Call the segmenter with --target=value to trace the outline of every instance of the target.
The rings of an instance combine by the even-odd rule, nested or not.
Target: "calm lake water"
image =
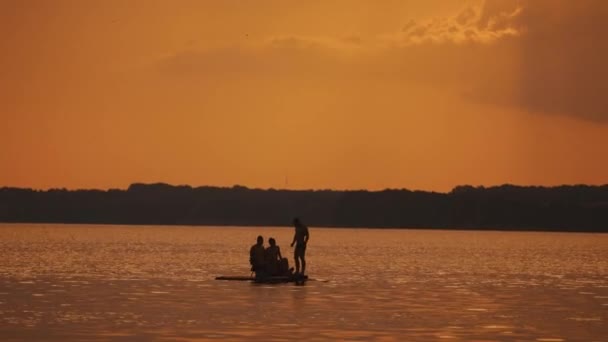
[[[243,340],[386,340],[435,341],[440,339],[492,341],[605,341],[608,337],[608,235],[592,234],[350,229],[331,229],[311,228],[311,240],[307,251],[308,273],[314,279],[299,287],[293,284],[266,285],[214,280],[217,275],[249,275],[248,251],[258,234],[275,238],[292,265],[291,228],[98,226],[73,225],[0,225],[0,340],[21,340],[131,341],[136,340],[187,341],[218,339]]]

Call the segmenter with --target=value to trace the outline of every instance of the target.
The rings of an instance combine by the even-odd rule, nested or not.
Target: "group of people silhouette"
[[[288,260],[282,256],[280,248],[276,243],[275,239],[271,237],[268,240],[269,246],[265,248],[263,236],[257,236],[257,242],[250,248],[250,257],[251,271],[255,272],[256,278],[270,277],[275,276],[302,276],[305,274],[306,264],[305,256],[306,248],[310,235],[307,227],[301,222],[299,218],[293,218],[293,224],[295,231],[291,247],[295,246],[294,252],[295,270],[295,275],[293,268],[289,268]]]

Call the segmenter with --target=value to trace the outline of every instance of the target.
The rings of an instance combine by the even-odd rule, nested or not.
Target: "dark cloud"
[[[530,0],[525,2],[525,9],[517,19],[522,27],[526,27],[526,34],[520,38],[520,78],[517,100],[518,104],[529,110],[551,114],[562,114],[595,121],[608,121],[608,87],[606,82],[608,77],[608,1],[600,0]]]
[[[278,36],[250,45],[211,50],[183,52],[167,58],[161,63],[164,70],[199,77],[244,77],[309,79],[313,78],[328,79],[357,80],[370,83],[387,79],[402,82],[423,83],[427,86],[448,88],[465,95],[472,100],[520,108],[529,112],[569,116],[587,120],[608,122],[608,101],[606,81],[608,77],[608,42],[608,0],[488,0],[468,6],[452,16],[421,21],[410,20],[397,32],[375,37],[311,37],[292,35]]]
[[[600,0],[486,0],[476,13],[475,5],[464,10],[453,19],[463,30],[456,33],[464,33],[467,42],[484,42],[492,44],[492,50],[479,50],[467,55],[470,61],[460,60],[461,68],[470,63],[476,63],[479,77],[471,75],[475,84],[467,96],[477,100],[507,106],[515,106],[530,112],[551,115],[564,115],[585,120],[608,122],[608,87],[606,83],[608,73],[608,1]],[[495,32],[513,32],[510,37],[496,35]],[[494,38],[489,40],[479,40],[480,34]],[[508,61],[502,53],[508,54]],[[447,55],[455,55],[453,51]]]

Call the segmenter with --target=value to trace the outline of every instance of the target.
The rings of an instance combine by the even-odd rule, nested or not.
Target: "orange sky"
[[[134,182],[165,182],[175,184],[270,187],[288,188],[379,189],[388,187],[446,191],[457,185],[608,183],[608,65],[608,43],[608,2],[601,0],[523,0],[455,1],[434,0],[242,1],[4,0],[0,6],[0,186],[90,188],[123,188]]]

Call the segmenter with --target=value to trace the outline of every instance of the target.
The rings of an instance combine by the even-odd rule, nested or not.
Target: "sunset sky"
[[[134,182],[164,182],[175,184],[294,188],[370,189],[399,188],[446,191],[460,184],[492,186],[507,183],[526,185],[608,184],[608,0],[491,0],[485,1],[443,0],[313,0],[309,1],[149,0],[0,0],[0,185],[41,188],[124,188]]]

